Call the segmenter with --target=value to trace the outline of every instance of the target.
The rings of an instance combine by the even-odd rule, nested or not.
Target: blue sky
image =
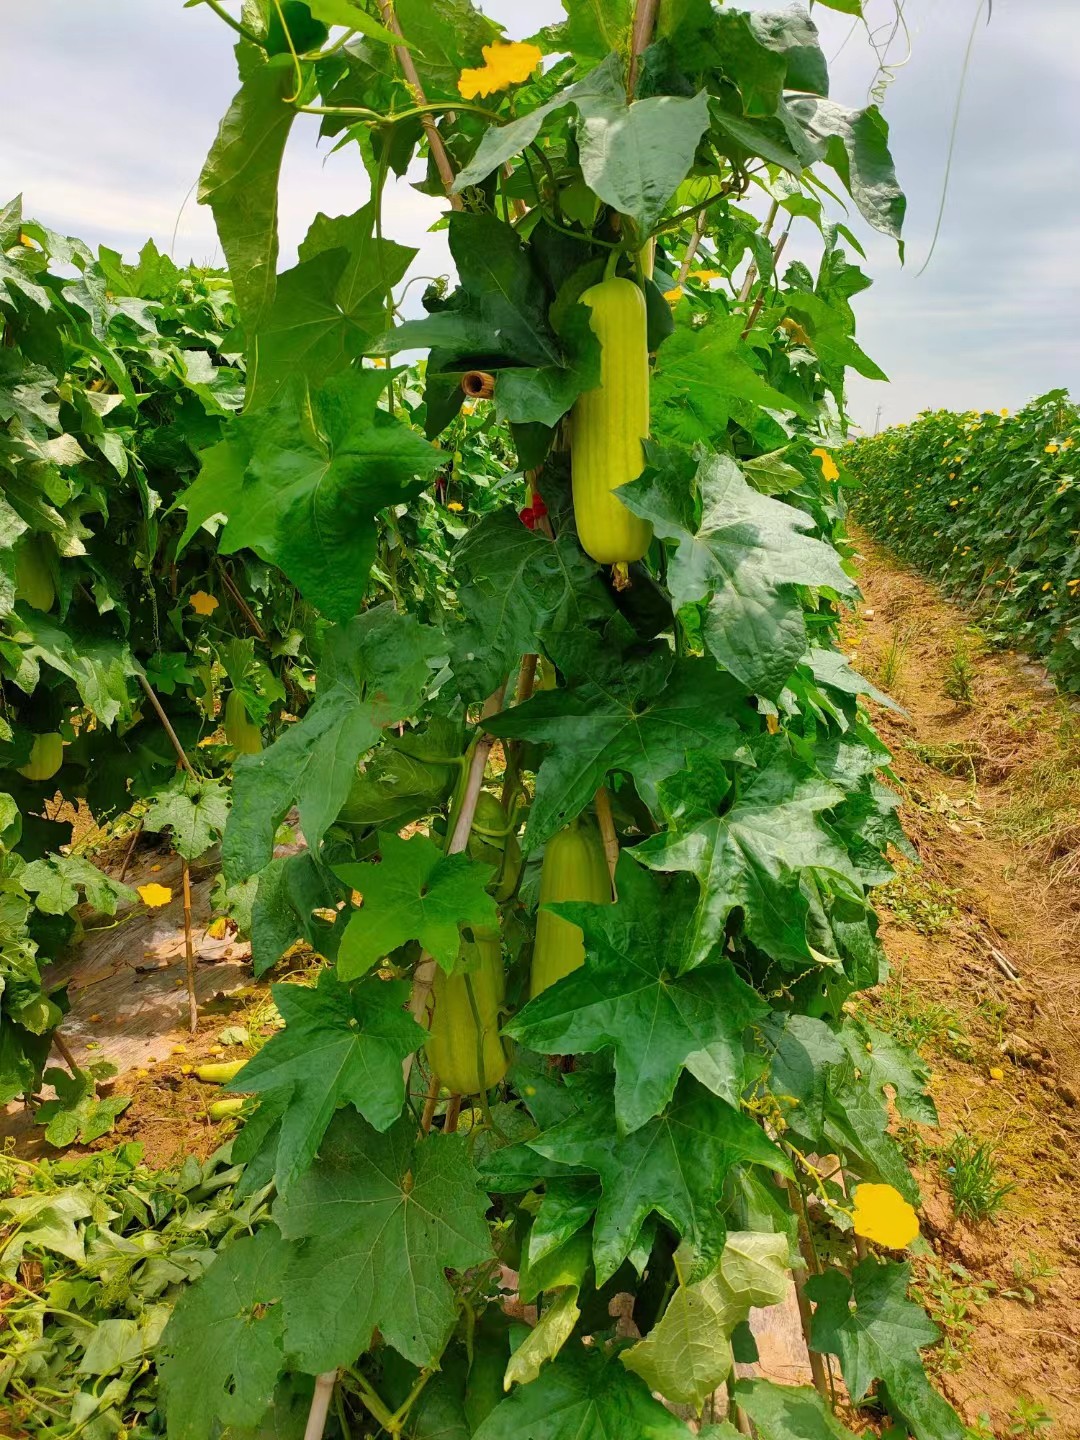
[[[878,404],[886,425],[928,406],[1010,408],[1056,385],[1080,391],[1080,170],[1076,161],[1080,123],[1080,17],[1072,0],[995,0],[992,23],[977,34],[941,238],[929,270],[918,277],[933,231],[962,59],[978,0],[905,0],[913,55],[896,73],[885,102],[900,177],[909,195],[907,267],[900,267],[892,244],[856,223],[876,285],[856,300],[860,341],[891,377],[889,386],[853,379],[852,406],[856,419],[872,429]],[[149,234],[178,260],[221,261],[209,212],[195,203],[193,185],[236,82],[229,32],[206,7],[185,9],[179,0],[36,0],[5,15],[0,77],[5,101],[0,152],[0,198],[22,191],[27,213],[59,230],[133,254]],[[315,119],[296,128],[286,157],[282,194],[282,264],[288,264],[316,209],[339,214],[362,202],[368,186],[358,155],[316,147]],[[830,59],[834,99],[861,105],[877,66],[865,34],[849,18],[814,7]],[[415,270],[428,275],[449,269],[443,236],[427,234],[439,204],[399,184],[393,195],[391,234],[422,249]],[[485,0],[483,7],[519,39],[562,13],[556,0]],[[894,0],[866,0],[871,27],[891,18]],[[786,0],[744,0],[744,8],[779,9]],[[812,236],[791,251],[810,256]]]

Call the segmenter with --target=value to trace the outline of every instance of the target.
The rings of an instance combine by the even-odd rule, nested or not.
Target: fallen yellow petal
[[[1000,1081],[1004,1079],[1004,1072],[1002,1068],[998,1067],[991,1067],[988,1072],[991,1079],[996,1081]]]
[[[169,904],[172,899],[172,891],[170,887],[163,886],[155,882],[151,882],[145,885],[137,887],[137,892],[145,905],[149,908],[157,908]]]

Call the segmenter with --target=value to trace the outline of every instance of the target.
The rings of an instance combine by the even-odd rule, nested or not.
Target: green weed
[[[970,742],[948,742],[937,745],[929,745],[907,740],[906,746],[920,761],[948,775],[959,775],[976,781],[975,762],[986,757],[981,745]]]
[[[904,1045],[921,1052],[927,1047],[946,1048],[961,1058],[968,1058],[970,1051],[966,1029],[958,1013],[948,1006],[929,1000],[917,989],[905,987],[902,969],[897,971],[886,985],[866,998],[857,1008],[882,1029],[891,1034]]]
[[[1016,1287],[1000,1291],[1002,1298],[1019,1300],[1028,1305],[1034,1305],[1040,1297],[1034,1288],[1040,1281],[1052,1278],[1057,1274],[1057,1270],[1034,1251],[1029,1250],[1026,1260],[1015,1259],[1012,1268]]]
[[[954,650],[947,663],[943,689],[947,696],[960,706],[967,707],[973,703],[976,672],[967,646],[964,640],[960,639],[956,643]]]
[[[942,1333],[942,1343],[934,1358],[938,1369],[951,1372],[959,1369],[970,1350],[975,1327],[974,1315],[991,1297],[994,1288],[990,1283],[975,1281],[964,1267],[956,1261],[947,1265],[929,1261],[913,1285],[912,1289]]]
[[[960,915],[954,900],[957,892],[930,878],[913,864],[901,862],[894,877],[877,891],[877,898],[899,923],[926,935],[943,933]]]
[[[974,1222],[994,1218],[1002,1209],[1007,1196],[1015,1186],[1012,1182],[1001,1183],[997,1171],[992,1147],[986,1142],[978,1142],[968,1135],[957,1135],[944,1152],[945,1172],[953,1197],[956,1216]]]
[[[1010,1436],[1027,1437],[1048,1436],[1054,1423],[1054,1418],[1042,1403],[1021,1397],[1014,1408],[1010,1411],[1010,1424],[1006,1433]]]
[[[893,628],[889,644],[878,666],[877,677],[882,688],[891,693],[900,689],[910,646],[923,627],[915,622]]]

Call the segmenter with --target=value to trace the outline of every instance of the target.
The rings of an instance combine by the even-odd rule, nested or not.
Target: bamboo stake
[[[764,288],[762,288],[751,311],[741,337],[745,339],[750,333],[764,304]],[[775,273],[775,268],[785,247],[790,231],[790,226],[780,236],[773,250],[773,268]]]
[[[337,1370],[331,1370],[320,1374],[316,1377],[315,1386],[304,1435],[304,1440],[320,1440],[323,1435],[330,1404],[337,1378]]]
[[[132,835],[126,850],[119,876],[119,881],[123,882],[131,863],[136,845],[143,829],[143,821],[140,820]]]
[[[811,1335],[812,1313],[809,1300],[805,1294],[805,1274],[801,1269],[793,1271],[797,1303],[814,1385],[824,1400],[830,1401],[829,1388],[822,1356],[811,1347]],[[805,1262],[807,1271],[812,1274],[817,1270],[805,1209],[801,1197],[797,1196],[796,1189],[785,1177],[781,1178],[797,1221],[799,1248]]]
[[[59,1029],[55,1029],[50,1036],[51,1044],[68,1066],[73,1075],[77,1075],[81,1070]]]
[[[615,831],[610,799],[606,788],[602,786],[595,793],[594,806],[599,826],[611,882],[613,900],[617,900],[615,876],[619,853],[618,839]]]
[[[457,1132],[458,1125],[462,1103],[462,1095],[453,1093],[448,1101],[445,1114],[443,1130],[447,1134]]]
[[[424,1135],[430,1132],[441,1086],[439,1077],[433,1074],[428,1092],[426,1096],[421,1118],[421,1131]]]
[[[757,260],[752,258],[738,296],[738,304],[744,304],[748,300],[758,273]],[[774,200],[762,229],[763,236],[768,237],[778,211],[778,201]]]
[[[453,192],[453,186],[456,178],[453,166],[433,116],[429,114],[422,114],[421,121],[430,150],[451,207],[459,212],[464,208],[462,198]],[[399,46],[394,48],[396,58],[409,88],[413,93],[416,104],[425,105],[427,101],[411,52],[404,46]],[[379,12],[385,27],[403,38],[403,34],[394,9],[393,0],[378,0]]]
[[[259,640],[265,642],[267,637],[264,629],[219,558],[214,561],[219,573],[230,595],[241,611],[251,630]]]
[[[193,780],[198,778],[158,698],[144,675],[139,672],[138,679],[147,697],[155,711],[173,746],[181,766]]]
[[[676,278],[676,288],[681,288],[686,280],[707,226],[707,209],[702,209],[698,214],[695,220],[694,229],[682,262]]]
[[[185,962],[189,1015],[189,1029],[192,1036],[197,1033],[198,1013],[195,986],[195,964],[192,931],[190,868],[188,860],[182,856],[183,902],[185,944]]]
[[[632,35],[627,87],[628,100],[632,100],[637,80],[640,56],[651,42],[655,26],[659,0],[638,0],[635,11]]]

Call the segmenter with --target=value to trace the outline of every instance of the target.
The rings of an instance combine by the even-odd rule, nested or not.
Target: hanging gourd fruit
[[[489,791],[480,791],[468,844],[468,853],[472,859],[498,867],[492,894],[497,901],[504,902],[512,896],[517,886],[521,868],[521,852],[518,838],[508,827],[506,814],[499,800]]]
[[[18,768],[18,772],[29,780],[39,782],[51,779],[61,767],[63,760],[63,743],[61,735],[57,731],[35,735],[27,764]]]
[[[590,309],[590,325],[600,345],[600,385],[580,395],[572,410],[571,435],[572,491],[578,537],[584,550],[601,565],[624,565],[642,558],[650,544],[652,527],[625,507],[612,492],[639,476],[644,468],[643,442],[649,434],[649,363],[645,296],[630,279],[610,278],[585,290],[579,299]]]
[[[31,607],[42,612],[48,612],[53,606],[56,596],[55,586],[42,541],[34,534],[23,538],[15,552],[15,579],[16,599],[25,601]]]
[[[250,720],[242,695],[235,689],[230,692],[226,702],[224,716],[224,728],[227,741],[237,754],[257,754],[263,749],[261,729]]]
[[[505,991],[501,938],[497,930],[476,930],[473,942],[463,939],[457,967],[450,976],[437,967],[429,1004],[429,1036],[425,1046],[429,1067],[451,1093],[463,1095],[482,1094],[505,1076],[509,1061],[499,1035],[500,1013]]]
[[[612,900],[610,876],[599,832],[588,823],[580,821],[553,836],[545,848],[541,872],[538,912],[530,981],[530,999],[585,963],[584,942],[581,927],[545,908],[549,902],[578,901],[605,904]]]

